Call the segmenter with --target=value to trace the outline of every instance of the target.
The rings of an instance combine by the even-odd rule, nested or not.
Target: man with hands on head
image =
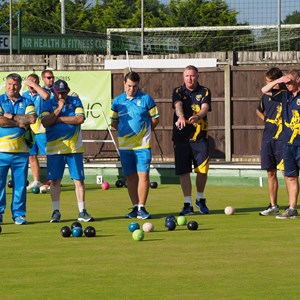
[[[288,195],[289,207],[281,214],[275,217],[278,219],[292,219],[298,217],[297,206],[299,191],[299,180],[298,182],[300,166],[300,69],[292,69],[285,75],[269,83],[262,88],[262,93],[268,93],[272,91],[274,86],[278,84],[284,83],[287,89],[279,92],[272,92],[272,98],[279,101],[282,101],[282,117],[283,133],[282,131],[284,146],[283,151],[284,173]]]

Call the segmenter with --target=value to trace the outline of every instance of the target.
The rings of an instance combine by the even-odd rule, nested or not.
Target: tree
[[[290,50],[293,51],[300,51],[300,29],[298,28],[293,28],[289,33],[289,42]],[[300,13],[299,11],[295,11],[291,14],[287,15],[283,23],[286,24],[300,24]]]
[[[283,23],[284,24],[300,24],[300,13],[299,11],[295,11],[291,14],[287,15]]]
[[[144,11],[143,15],[144,19],[144,27],[152,28],[159,27],[164,27],[166,24],[167,14],[167,10],[164,4],[162,4],[157,0],[146,0],[148,1],[144,1]],[[140,27],[141,25],[141,0],[137,0],[135,4],[134,10],[132,16],[128,21],[128,26],[131,27]]]

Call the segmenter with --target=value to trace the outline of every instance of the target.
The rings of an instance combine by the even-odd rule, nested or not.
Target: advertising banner
[[[106,120],[110,125],[110,118],[109,118],[111,103],[111,71],[53,71],[55,76],[55,80],[61,79],[66,81],[71,89],[70,94],[77,93],[82,102],[85,110],[86,119],[82,127],[83,130],[103,130],[107,129],[107,125]],[[0,94],[5,93],[5,86],[6,76],[12,72],[0,72]],[[27,76],[34,72],[26,71],[18,71],[17,73],[21,76],[25,83]],[[27,86],[22,86],[21,94],[27,90]],[[41,78],[41,72],[39,71],[35,73]],[[43,82],[40,78],[40,85],[43,86]]]

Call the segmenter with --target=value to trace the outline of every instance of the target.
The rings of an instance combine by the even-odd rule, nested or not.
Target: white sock
[[[190,203],[188,204],[192,205],[192,197],[190,196],[185,196],[184,199],[184,203]]]
[[[204,197],[204,193],[202,192],[197,192],[196,199],[197,197],[197,200],[203,199]]]
[[[57,201],[52,201],[53,210],[59,210],[60,205],[60,201],[59,200]]]
[[[79,212],[81,212],[84,208],[85,210],[85,202],[78,202],[78,204]]]
[[[138,207],[138,211],[141,207],[143,207],[145,206],[141,204],[141,206],[139,203]]]

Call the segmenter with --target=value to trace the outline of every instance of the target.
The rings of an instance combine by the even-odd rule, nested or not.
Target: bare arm
[[[51,114],[44,117],[43,117],[41,121],[43,126],[46,128],[55,124],[63,107],[65,103],[64,101],[58,101],[58,106]]]
[[[257,109],[256,110],[256,114],[260,120],[261,119],[263,122],[264,120],[265,115]]]
[[[85,120],[84,116],[80,115],[75,115],[77,116],[62,116],[57,118],[55,123],[63,123],[67,124],[78,125],[83,124]]]
[[[41,86],[34,82],[29,80],[28,79],[25,83],[25,85],[31,87],[35,90],[36,90],[39,95],[45,100],[49,100],[50,98],[50,93],[42,88]]]
[[[189,122],[191,122],[193,124],[197,124],[199,120],[204,118],[207,114],[209,110],[209,105],[207,103],[203,103],[205,104],[202,104],[200,111],[196,114],[198,115],[194,115],[189,118]]]
[[[116,128],[114,129],[118,130],[118,121],[112,121],[111,123],[111,127]]]
[[[272,95],[272,93],[271,92],[274,87],[278,84],[282,83],[286,83],[290,81],[291,80],[290,78],[286,76],[283,76],[279,78],[271,82],[270,82],[264,86],[261,90],[263,94]]]
[[[30,124],[34,124],[36,122],[37,116],[36,114],[23,114],[13,115],[9,113],[4,113],[3,116],[0,116],[0,126],[6,128],[14,127],[18,127],[26,129],[28,129]]]
[[[159,117],[155,118],[152,118],[151,121],[151,127],[152,131],[155,129],[159,122]]]
[[[177,122],[176,123],[177,128],[180,129],[184,128],[186,126],[186,122],[183,109],[183,105],[181,101],[178,101],[174,103],[175,109],[175,113],[178,118]]]

